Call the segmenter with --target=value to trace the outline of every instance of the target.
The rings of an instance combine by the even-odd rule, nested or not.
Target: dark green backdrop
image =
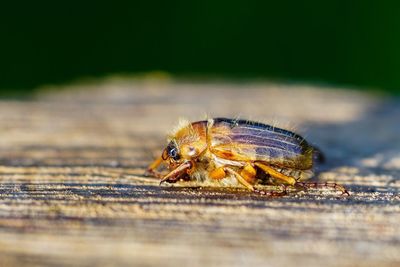
[[[1,4],[0,15],[1,43],[0,90],[20,89],[28,90],[45,83],[55,83],[69,81],[80,77],[97,76],[113,73],[130,73],[163,70],[173,74],[230,77],[261,77],[288,80],[313,81],[379,88],[395,92],[400,90],[400,2],[376,1],[266,1],[204,0],[200,1],[95,1],[91,2],[31,1]]]

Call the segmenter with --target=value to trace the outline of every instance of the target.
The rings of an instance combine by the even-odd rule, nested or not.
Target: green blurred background
[[[238,1],[232,0],[172,1],[95,1],[91,2],[31,1],[10,1],[1,5],[0,27],[1,39],[0,92],[28,92],[44,84],[64,83],[84,77],[100,77],[104,75],[119,73],[130,74],[159,70],[179,76],[277,79],[287,81],[314,82],[376,89],[394,93],[400,93],[400,1],[360,1]]]

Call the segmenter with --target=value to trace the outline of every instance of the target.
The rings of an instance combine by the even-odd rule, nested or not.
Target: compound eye
[[[174,146],[169,146],[168,149],[168,154],[171,158],[175,160],[179,160],[180,158],[178,151],[178,149]]]
[[[175,158],[177,155],[177,149],[176,148],[172,148],[171,150],[170,148],[169,155],[173,158]]]

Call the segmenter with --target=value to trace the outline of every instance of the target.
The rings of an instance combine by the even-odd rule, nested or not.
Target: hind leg
[[[298,190],[304,189],[317,188],[326,188],[333,189],[339,191],[341,191],[343,195],[349,195],[349,192],[343,186],[336,183],[332,183],[324,182],[326,183],[306,182],[297,182],[295,178],[288,176],[285,175],[275,170],[269,166],[259,162],[256,162],[255,165],[270,175],[274,178],[278,179],[287,184],[293,187]]]
[[[302,189],[306,189],[306,190],[311,188],[318,189],[316,188],[327,189],[334,189],[334,190],[342,192],[342,195],[345,195],[350,196],[350,194],[346,189],[345,187],[339,184],[335,183],[326,182],[322,183],[312,182],[298,182],[294,185],[297,187]]]

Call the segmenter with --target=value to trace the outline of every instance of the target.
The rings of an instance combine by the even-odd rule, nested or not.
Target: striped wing
[[[211,143],[210,151],[220,157],[232,160],[241,161],[261,161],[271,165],[304,170],[312,168],[313,148],[306,142],[304,138],[292,132],[283,129],[260,123],[242,120],[236,120],[221,118],[216,118],[209,132]]]

